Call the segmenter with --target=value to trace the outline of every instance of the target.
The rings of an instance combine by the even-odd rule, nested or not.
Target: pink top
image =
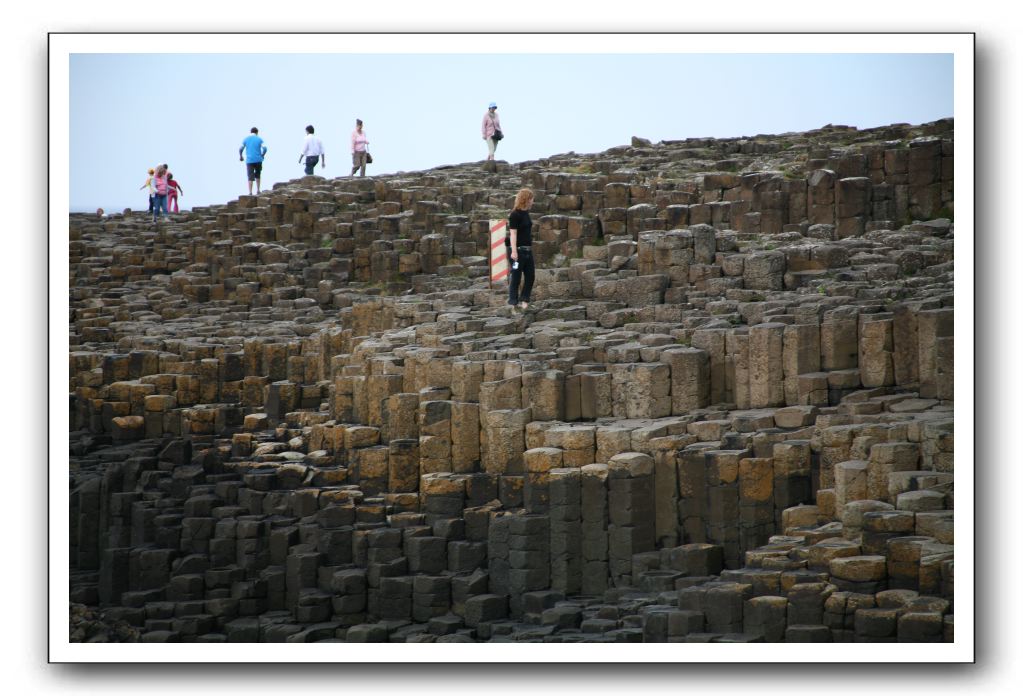
[[[493,136],[495,130],[500,129],[500,120],[495,110],[492,116],[489,110],[484,114],[482,126],[482,134],[485,139]]]
[[[353,153],[366,151],[366,147],[368,144],[368,140],[365,131],[354,130],[352,134],[351,139],[351,147]]]
[[[166,195],[168,192],[168,180],[165,174],[161,177],[153,175],[152,183],[157,195]]]

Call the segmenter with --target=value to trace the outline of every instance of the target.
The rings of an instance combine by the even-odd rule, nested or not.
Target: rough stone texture
[[[952,121],[858,130],[832,125],[807,134],[634,143],[594,155],[570,154],[515,164],[492,162],[365,179],[305,177],[235,201],[176,214],[155,227],[141,214],[69,218],[70,622],[72,639],[159,642],[439,642],[500,641],[843,642],[948,641],[953,637],[954,515]],[[502,216],[521,185],[535,190],[536,300],[526,314],[508,309],[504,287],[487,284],[488,219]]]

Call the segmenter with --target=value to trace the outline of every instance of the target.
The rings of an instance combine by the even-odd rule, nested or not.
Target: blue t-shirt
[[[247,164],[260,163],[262,162],[267,149],[263,144],[262,138],[255,134],[251,134],[243,140],[242,146],[245,151],[245,160]]]

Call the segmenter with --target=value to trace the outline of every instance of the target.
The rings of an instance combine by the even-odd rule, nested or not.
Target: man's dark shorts
[[[260,162],[258,163],[247,163],[246,166],[247,171],[248,181],[253,181],[257,179],[261,178],[262,163]]]

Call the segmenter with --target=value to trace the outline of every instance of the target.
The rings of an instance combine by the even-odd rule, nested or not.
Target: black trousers
[[[518,269],[512,268],[510,273],[509,296],[509,304],[513,305],[522,302],[529,302],[532,288],[534,284],[535,274],[534,260],[530,247],[518,247]],[[514,264],[509,253],[509,263]]]
[[[305,175],[313,175],[315,168],[319,161],[319,156],[306,156],[305,161]]]

